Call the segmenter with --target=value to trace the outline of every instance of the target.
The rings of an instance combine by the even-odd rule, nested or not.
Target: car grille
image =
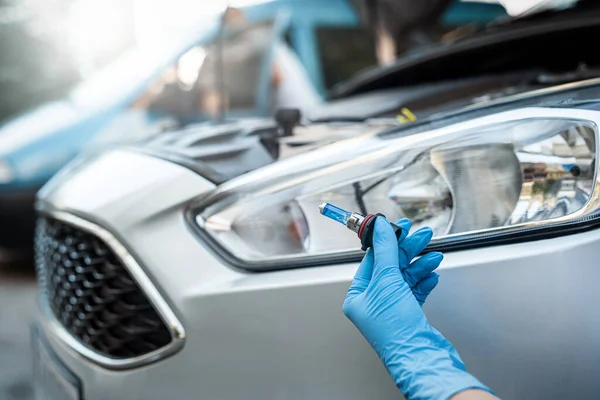
[[[108,246],[96,236],[71,225],[51,218],[41,217],[37,223],[35,245],[37,272],[40,286],[56,318],[68,332],[89,348],[104,356],[117,359],[127,359],[147,354],[168,345],[172,339],[169,331],[158,314],[122,263]]]

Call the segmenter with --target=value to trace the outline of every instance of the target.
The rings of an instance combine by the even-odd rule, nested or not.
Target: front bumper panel
[[[71,370],[77,371],[85,387],[85,399],[237,398],[295,399],[318,398],[338,399],[398,399],[398,391],[374,352],[341,312],[341,305],[357,265],[351,264],[262,273],[250,273],[228,267],[192,234],[183,216],[189,200],[213,188],[210,183],[183,168],[142,155],[116,151],[98,159],[60,185],[52,185],[41,193],[41,207],[60,209],[95,222],[112,232],[132,253],[186,328],[186,347],[167,359],[136,369],[115,372],[86,359],[55,335],[44,317],[39,318],[55,350]],[[594,308],[600,298],[596,283],[600,277],[597,261],[600,231],[592,231],[572,236],[447,254],[440,271],[440,283],[424,307],[431,322],[455,344],[470,371],[504,398],[595,398],[600,367],[600,315]],[[125,161],[129,169],[116,180],[104,178],[107,167]],[[98,173],[102,181],[90,191],[85,182]],[[153,180],[149,178],[148,166],[156,167]]]
[[[52,349],[36,324],[33,324],[31,328],[31,341],[33,356],[33,367],[34,395],[36,400],[78,400],[82,399],[82,388],[80,380],[73,372],[68,369],[56,355]]]

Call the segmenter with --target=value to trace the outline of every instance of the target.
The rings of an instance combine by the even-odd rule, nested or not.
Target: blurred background
[[[157,46],[163,45],[206,16],[214,15],[226,5],[227,1],[185,0],[103,0],[1,0],[0,5],[0,50],[3,55],[0,60],[0,122],[46,102],[66,96],[75,86],[96,74],[116,59],[136,47]],[[511,15],[515,15],[542,1],[538,0],[504,0],[503,4]],[[260,0],[234,0],[228,3],[240,7],[265,2]],[[352,46],[340,40],[341,36],[323,39],[329,41],[326,46],[336,42],[340,46]],[[498,3],[493,0],[482,0],[488,3]]]
[[[0,86],[2,93],[0,108],[0,120],[4,120],[48,101],[58,99],[66,95],[79,83],[88,79],[123,54],[137,46],[149,44],[159,45],[165,41],[165,37],[175,34],[179,28],[195,22],[204,14],[213,14],[223,7],[223,2],[214,1],[106,0],[3,0],[0,4],[0,35],[2,56],[0,67]]]
[[[0,0],[0,399],[32,399],[30,376],[29,321],[35,309],[34,269],[31,252],[33,232],[33,200],[36,191],[62,167],[80,153],[97,151],[107,145],[129,143],[154,133],[227,116],[269,116],[279,107],[293,107],[304,111],[318,106],[335,86],[363,69],[393,62],[396,57],[420,51],[430,45],[455,39],[494,21],[520,14],[535,7],[569,5],[569,1],[506,0],[502,1],[436,1],[427,3],[440,11],[399,33],[403,37],[390,48],[384,40],[375,40],[371,29],[363,24],[366,0],[299,1],[295,0],[233,0],[229,2],[214,0]],[[311,14],[319,14],[330,22],[317,26],[305,23]],[[413,1],[396,0],[396,10],[420,8]],[[274,92],[274,103],[264,100]],[[283,44],[272,40],[279,36],[284,38]],[[220,14],[229,4],[230,8],[224,16]]]

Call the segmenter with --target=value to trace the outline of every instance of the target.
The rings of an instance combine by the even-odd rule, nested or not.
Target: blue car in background
[[[235,13],[204,18],[188,31],[159,45],[135,49],[118,59],[101,72],[76,87],[67,98],[47,104],[12,120],[0,127],[0,249],[22,250],[31,248],[34,222],[33,204],[36,192],[51,176],[82,152],[95,152],[108,146],[130,143],[167,130],[222,117],[224,109],[228,118],[255,116],[268,117],[279,107],[307,110],[325,100],[329,89],[362,69],[376,64],[374,45],[361,27],[355,10],[347,0],[278,0],[245,7]],[[506,14],[503,7],[491,4],[456,2],[444,16],[444,25],[450,27],[478,19],[485,23]]]

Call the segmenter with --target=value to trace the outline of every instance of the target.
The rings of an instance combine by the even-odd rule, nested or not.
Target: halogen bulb
[[[351,230],[358,233],[361,225],[365,218],[364,216],[360,214],[347,211],[328,203],[322,203],[319,208],[321,214],[342,224],[347,226]]]
[[[352,213],[327,203],[322,203],[319,207],[321,214],[337,221],[345,224],[347,228],[358,234],[358,236],[361,242],[361,249],[364,251],[373,246],[373,235],[375,222],[378,217],[387,218],[382,214],[370,214],[366,217],[357,213]],[[402,232],[402,228],[392,223],[391,225],[397,238],[400,238]]]
[[[325,216],[346,226],[348,222],[353,213],[347,211],[328,203],[322,203],[319,207],[320,213]]]

